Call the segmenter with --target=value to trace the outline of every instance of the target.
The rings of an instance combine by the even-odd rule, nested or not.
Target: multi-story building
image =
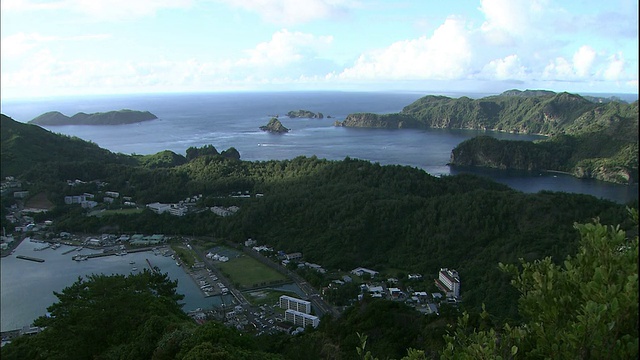
[[[311,310],[311,302],[285,295],[280,296],[279,304],[280,308],[294,310],[301,313],[310,314]]]
[[[441,268],[437,279],[435,279],[435,283],[438,288],[445,293],[447,297],[459,298],[460,294],[460,279],[458,274],[456,270],[450,270],[446,268]]]
[[[296,325],[304,328],[309,325],[313,326],[314,328],[318,326],[320,321],[318,317],[316,316],[304,313],[290,309],[285,311],[285,320],[291,322]]]

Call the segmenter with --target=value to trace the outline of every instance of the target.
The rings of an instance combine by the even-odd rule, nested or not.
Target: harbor
[[[53,292],[59,292],[79,279],[92,274],[120,274],[127,275],[139,272],[146,268],[153,269],[158,268],[161,273],[165,273],[173,280],[178,280],[177,292],[185,295],[183,310],[187,312],[197,309],[210,309],[233,303],[232,295],[224,295],[219,291],[206,293],[192,275],[192,268],[176,265],[177,260],[171,257],[172,252],[169,246],[153,248],[127,249],[127,254],[117,256],[114,252],[98,253],[96,249],[63,244],[57,251],[50,248],[36,252],[38,256],[33,258],[34,248],[41,247],[45,244],[38,241],[22,241],[16,248],[14,254],[1,258],[1,283],[2,331],[20,329],[30,324],[38,317],[46,314],[47,308],[58,300]],[[85,256],[89,259],[90,252],[94,252],[91,261],[68,261],[75,255]],[[215,286],[213,279],[207,282]]]

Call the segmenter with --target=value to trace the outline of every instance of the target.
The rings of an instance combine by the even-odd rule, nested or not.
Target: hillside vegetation
[[[629,104],[613,101],[598,103],[586,99],[576,94],[529,90],[525,91],[511,90],[499,95],[476,99],[465,97],[455,99],[443,96],[426,96],[405,107],[400,113],[383,115],[366,113],[351,114],[342,122],[336,122],[340,126],[395,128],[438,128],[483,130],[546,135],[550,138],[535,144],[519,141],[499,141],[486,138],[477,138],[466,141],[452,151],[451,165],[494,167],[502,169],[551,170],[567,172],[581,178],[590,178],[619,183],[634,183],[638,181],[638,101]]]
[[[520,258],[529,263],[549,257],[544,263],[558,267],[567,256],[577,254],[584,234],[575,230],[574,223],[590,223],[594,217],[607,224],[621,224],[621,230],[634,229],[624,206],[585,195],[547,192],[524,194],[486,179],[469,175],[436,178],[419,169],[405,166],[387,166],[349,158],[335,162],[306,156],[280,161],[242,161],[233,147],[223,156],[212,146],[188,149],[186,156],[165,152],[146,157],[114,154],[82,140],[58,135],[29,124],[22,124],[2,116],[2,170],[47,193],[56,207],[47,213],[35,215],[37,221],[54,220],[50,231],[100,233],[105,229],[118,233],[161,233],[169,235],[207,236],[240,244],[248,238],[287,252],[302,252],[305,260],[332,270],[349,270],[361,265],[381,272],[381,276],[405,278],[408,273],[422,273],[425,282],[415,283],[416,289],[436,291],[432,281],[440,267],[457,268],[461,278],[461,309],[473,314],[467,324],[489,326],[526,321],[531,312],[518,312],[518,290],[510,285],[511,276],[499,269],[498,264],[518,264]],[[319,329],[298,337],[249,338],[215,324],[199,327],[185,322],[176,312],[174,284],[161,285],[162,292],[143,286],[144,279],[116,280],[94,277],[95,286],[79,282],[60,295],[61,303],[52,307],[57,317],[38,321],[49,328],[40,336],[20,341],[1,353],[3,358],[70,358],[67,349],[76,349],[78,358],[209,358],[218,353],[220,358],[301,358],[357,358],[356,347],[364,347],[357,333],[367,333],[371,352],[382,358],[401,358],[409,347],[420,348],[437,357],[445,343],[446,328],[454,323],[458,313],[444,307],[440,317],[426,317],[400,303],[366,299],[350,308],[338,319],[323,319]],[[237,205],[241,208],[234,216],[220,217],[207,210],[180,217],[145,210],[139,213],[106,213],[100,217],[88,216],[79,205],[64,205],[63,196],[102,191],[92,180],[108,183],[108,189],[131,197],[139,204],[180,201],[188,196],[203,195],[196,206],[201,209],[215,205]],[[315,286],[324,286],[333,279],[315,275],[307,280]],[[239,191],[263,195],[239,200],[228,195]],[[611,327],[627,333],[629,319],[623,319]],[[491,323],[478,318],[483,306],[492,314]],[[466,338],[464,332],[456,335],[461,344],[472,346],[474,338]],[[80,179],[88,182],[70,188],[66,179]],[[132,309],[117,311],[131,301],[138,301]],[[113,302],[101,313],[101,299]],[[129,295],[121,286],[138,291]],[[575,314],[574,309],[560,309],[565,313]],[[10,226],[2,215],[3,225]]]

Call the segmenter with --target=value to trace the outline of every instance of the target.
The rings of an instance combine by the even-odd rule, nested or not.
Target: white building
[[[188,208],[187,207],[174,204],[172,204],[169,209],[170,214],[176,216],[183,216],[187,214],[188,210]]]
[[[279,307],[283,309],[292,310],[306,314],[310,314],[311,310],[311,303],[308,301],[292,297],[285,295],[281,295],[279,301]]]
[[[289,309],[285,311],[285,320],[293,323],[304,328],[309,325],[313,326],[315,328],[318,326],[320,321],[318,317],[313,315],[307,314],[293,310]]]
[[[80,204],[88,200],[86,195],[76,195],[74,196],[65,196],[64,200],[65,202],[65,204],[73,204],[77,203]]]
[[[154,203],[147,204],[147,207],[157,214],[161,214],[165,212],[170,211],[172,205],[168,204],[164,204],[157,202],[156,202]]]
[[[460,279],[458,273],[454,270],[450,270],[446,268],[441,268],[439,272],[439,276],[435,281],[436,286],[445,293],[447,297],[459,298],[460,294]]]
[[[351,273],[356,275],[359,276],[363,276],[364,274],[368,274],[372,277],[374,277],[379,273],[376,271],[360,267],[357,268],[351,271]]]

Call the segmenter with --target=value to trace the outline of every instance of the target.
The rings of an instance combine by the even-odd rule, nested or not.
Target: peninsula
[[[562,93],[540,90],[509,90],[499,95],[475,99],[464,97],[456,99],[443,96],[426,96],[405,107],[401,112],[389,114],[359,113],[348,115],[344,121],[336,121],[335,126],[397,129],[404,128],[424,128],[463,129],[546,135],[547,139],[535,142],[511,141],[499,141],[490,137],[477,137],[461,143],[452,152],[450,165],[486,167],[504,169],[563,171],[579,178],[590,178],[617,183],[626,184],[638,182],[638,101],[630,104],[611,98],[583,97],[577,94]]]
[[[117,111],[101,112],[88,114],[81,112],[69,117],[57,111],[47,112],[29,121],[30,124],[55,126],[64,125],[118,125],[136,123],[157,119],[157,116],[147,111],[137,111],[124,109]]]

